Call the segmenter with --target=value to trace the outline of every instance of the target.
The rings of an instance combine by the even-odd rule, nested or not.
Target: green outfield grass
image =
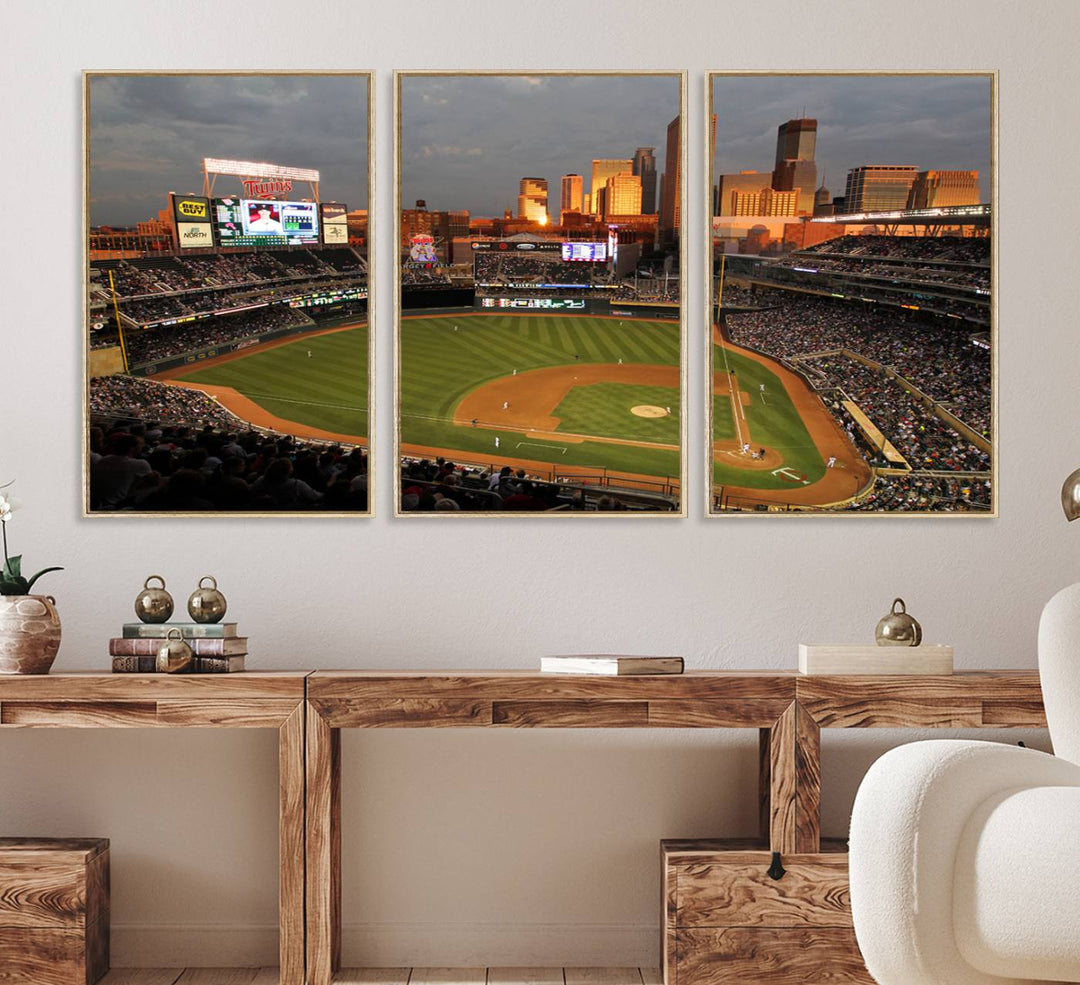
[[[730,349],[725,353],[722,347],[714,344],[714,370],[722,372],[729,368],[735,371],[741,391],[750,394],[750,402],[745,408],[753,446],[766,445],[780,452],[786,466],[806,475],[812,483],[824,476],[825,466],[805,425],[776,374],[757,361]],[[791,488],[791,482],[765,471],[745,470],[726,463],[713,462],[714,483],[765,489]],[[727,395],[713,397],[713,440],[732,440],[736,438],[731,401]],[[763,397],[759,388],[763,382],[767,388]]]
[[[484,383],[518,372],[553,366],[594,363],[679,365],[679,325],[668,322],[561,315],[547,316],[481,315],[468,313],[442,317],[408,317],[401,319],[401,360],[400,393],[402,443],[457,450],[464,457],[518,457],[550,462],[562,468],[578,465],[660,476],[679,476],[679,452],[587,441],[562,445],[552,439],[538,439],[520,432],[454,425],[454,409],[467,394]],[[571,390],[555,414],[564,418],[560,429],[579,434],[678,444],[678,391],[667,388],[613,384],[593,384]],[[649,421],[630,414],[630,406],[647,403],[673,407],[672,417]]]
[[[323,335],[302,337],[275,348],[238,357],[220,365],[194,370],[180,378],[186,381],[232,387],[273,414],[290,421],[350,436],[368,437],[368,331],[366,325],[350,329]]]

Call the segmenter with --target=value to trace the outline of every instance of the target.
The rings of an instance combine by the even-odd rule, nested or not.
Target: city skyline
[[[920,170],[978,170],[982,201],[990,202],[991,172],[991,86],[989,76],[713,76],[713,109],[718,119],[712,183],[722,174],[751,170],[769,172],[774,166],[778,127],[790,120],[803,117],[818,120],[815,158],[818,185],[824,182],[833,197],[844,194],[848,171],[863,165],[914,165]]]
[[[549,213],[557,220],[561,177],[567,174],[583,174],[590,195],[593,159],[632,159],[638,147],[663,146],[668,123],[680,114],[679,76],[509,76],[498,76],[406,76],[401,79],[401,207],[408,210],[420,198],[433,210],[468,210],[472,216],[499,217],[507,207],[515,212],[519,181],[528,175],[547,179],[549,189]]]
[[[321,172],[320,191],[323,200],[344,202],[350,210],[368,208],[368,80],[366,75],[139,75],[90,78],[90,226],[128,226],[155,217],[167,204],[167,192],[202,194],[202,158],[219,157],[313,168]],[[220,179],[216,192],[224,196],[240,192],[239,180]],[[310,197],[306,185],[295,194],[298,199]]]

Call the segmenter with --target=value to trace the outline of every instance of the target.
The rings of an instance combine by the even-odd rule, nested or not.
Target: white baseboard
[[[393,967],[404,966],[628,966],[653,967],[659,964],[659,929],[654,925],[526,924],[369,923],[344,925],[342,933],[342,958],[345,966]],[[273,925],[231,926],[113,924],[111,934],[112,965],[117,968],[142,966],[191,967],[276,965],[278,961],[278,928]]]

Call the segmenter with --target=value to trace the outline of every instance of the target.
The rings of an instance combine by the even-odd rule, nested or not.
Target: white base
[[[886,646],[799,644],[799,672],[803,674],[824,675],[951,675],[954,671],[954,647],[942,645],[922,645],[914,647]]]
[[[652,967],[659,964],[659,926],[563,924],[476,924],[368,923],[343,926],[343,966],[384,967],[582,966],[593,967]],[[278,930],[276,926],[166,925],[113,925],[111,939],[112,967],[207,967],[276,966],[278,962]]]

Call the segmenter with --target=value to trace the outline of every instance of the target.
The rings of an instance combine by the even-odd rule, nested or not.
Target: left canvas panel
[[[371,78],[369,73],[94,73],[85,74],[85,225],[86,263],[84,509],[87,515],[369,515],[370,334],[370,196]]]

